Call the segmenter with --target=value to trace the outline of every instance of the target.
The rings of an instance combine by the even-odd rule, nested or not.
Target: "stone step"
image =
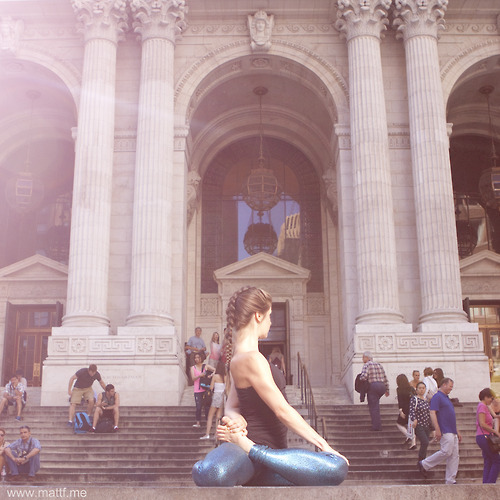
[[[66,427],[67,407],[31,407],[23,417],[23,422],[31,426],[33,435],[42,441],[42,468],[37,477],[37,484],[63,484],[80,485],[97,484],[191,486],[191,466],[213,448],[215,440],[199,441],[204,428],[193,428],[194,406],[175,407],[123,407],[121,411],[120,432],[111,434],[96,434],[74,435],[71,429]],[[434,469],[428,480],[424,480],[416,470],[417,451],[404,449],[402,434],[395,427],[397,405],[384,405],[381,410],[383,431],[375,433],[369,430],[370,420],[367,405],[318,405],[318,411],[325,417],[331,443],[351,460],[351,467],[345,484],[368,482],[372,484],[437,484],[443,482],[444,466]],[[460,481],[475,483],[482,477],[482,454],[474,441],[474,405],[457,408],[459,428],[463,430],[464,442],[461,446]],[[9,440],[17,436],[19,422],[2,416],[0,424],[7,429]],[[289,432],[290,447],[305,447],[303,440]],[[434,442],[429,448],[429,454],[439,447]]]

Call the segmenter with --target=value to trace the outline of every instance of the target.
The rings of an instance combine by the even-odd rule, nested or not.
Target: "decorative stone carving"
[[[323,179],[325,186],[327,198],[329,202],[329,209],[330,209],[333,221],[336,222],[337,218],[338,210],[337,187],[336,176],[336,172],[334,167],[332,164],[326,171],[323,175]]]
[[[73,338],[75,339],[71,339],[71,344],[70,349],[72,353],[79,354],[85,352],[85,351],[87,347],[87,339],[83,338]]]
[[[250,44],[252,51],[268,51],[271,47],[271,37],[274,24],[274,15],[268,15],[264,10],[258,10],[253,16],[249,15],[248,18],[248,25],[251,37],[251,42]]]
[[[451,352],[460,353],[463,351],[479,353],[483,353],[482,338],[482,333],[461,332],[456,333],[439,333],[425,334],[421,333],[403,334],[358,334],[355,338],[356,347],[356,352],[361,353],[367,350],[372,351],[373,353],[397,355],[413,355],[416,353],[424,353],[428,355],[440,355]]]
[[[143,353],[148,353],[152,351],[153,347],[153,338],[151,337],[147,337],[145,338],[137,338],[137,351]]]
[[[201,308],[200,315],[204,317],[213,317],[218,315],[218,309],[219,299],[218,295],[210,297],[201,297]]]
[[[401,11],[394,21],[394,25],[397,29],[399,37],[406,39],[416,35],[426,35],[438,38],[439,29],[444,29],[444,15],[448,4],[448,0],[395,0],[396,9]]]
[[[84,34],[86,40],[99,37],[115,43],[124,39],[124,34],[128,27],[128,17],[125,0],[72,0],[72,5],[78,20],[77,30]]]
[[[83,356],[88,356],[97,362],[103,356],[109,359],[110,355],[122,358],[131,357],[139,355],[153,358],[157,356],[171,356],[176,354],[176,344],[173,337],[167,336],[132,336],[127,337],[111,336],[92,336],[87,338],[79,337],[63,337],[51,336],[49,339],[49,344],[48,348],[51,359],[61,357],[70,362],[72,357],[80,358]]]
[[[9,16],[0,18],[0,55],[9,55],[16,56],[19,46],[20,38],[24,28],[24,24],[22,20],[14,20]]]
[[[387,18],[388,10],[391,4],[391,0],[377,0],[368,2],[365,0],[338,0],[337,22],[335,24],[336,29],[342,33],[348,41],[353,37],[362,36],[373,36],[378,38],[382,38],[382,32],[386,30],[389,22]]]
[[[187,25],[185,19],[185,15],[188,11],[185,0],[131,0],[130,5],[134,18],[133,27],[135,32],[140,34],[139,38],[143,41],[150,38],[167,38],[174,43],[178,40]]]
[[[198,207],[199,183],[200,185],[201,178],[196,171],[189,171],[188,175],[187,186],[187,224],[189,225],[191,221],[194,214]]]
[[[306,298],[307,315],[312,316],[325,315],[325,301],[323,295],[317,296],[309,296],[309,294]]]

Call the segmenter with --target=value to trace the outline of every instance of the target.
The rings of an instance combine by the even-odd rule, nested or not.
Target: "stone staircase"
[[[438,466],[428,472],[428,479],[424,479],[416,469],[419,442],[416,450],[408,450],[404,442],[405,438],[396,428],[397,405],[381,405],[382,432],[373,432],[369,429],[371,424],[367,404],[361,406],[351,405],[334,406],[330,405],[318,406],[318,412],[326,418],[328,441],[332,446],[347,457],[350,461],[349,474],[344,484],[444,484],[444,465]],[[456,407],[457,423],[463,439],[460,448],[460,464],[457,482],[462,483],[481,483],[483,463],[481,452],[475,442],[475,403],[466,403],[460,407]],[[428,450],[428,456],[440,448],[438,443],[430,443]]]
[[[30,426],[33,434],[42,443],[41,468],[34,485],[110,486],[131,487],[192,487],[191,466],[214,446],[214,440],[200,441],[203,430],[191,427],[194,421],[194,402],[192,387],[188,387],[179,407],[125,407],[121,408],[120,431],[115,434],[97,434],[75,435],[66,426],[68,408],[28,406],[21,422]],[[402,445],[404,438],[395,427],[397,405],[381,405],[383,432],[370,432],[370,420],[367,405],[340,404],[335,401],[344,399],[341,393],[333,395],[332,389],[324,389],[324,397],[329,399],[329,404],[317,404],[324,399],[315,388],[315,397],[319,413],[326,421],[329,441],[334,447],[349,458],[351,465],[345,485],[391,484],[435,484],[444,482],[444,465],[431,471],[428,479],[423,479],[416,469],[417,451],[409,451]],[[462,484],[480,483],[482,476],[482,458],[474,436],[475,404],[470,403],[456,409],[464,441],[459,449],[461,457],[458,481]],[[12,441],[18,437],[19,423],[10,415],[0,417],[0,425],[7,430],[7,440]],[[288,391],[290,400],[301,412],[300,394],[292,388]],[[308,447],[299,437],[290,434],[289,445],[295,447]],[[438,448],[438,444],[430,444],[429,455]]]

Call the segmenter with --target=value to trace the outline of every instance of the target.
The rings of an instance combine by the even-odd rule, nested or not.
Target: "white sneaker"
[[[210,437],[207,433],[207,435],[205,435],[199,438],[201,440],[205,440],[210,439]]]
[[[195,423],[192,427],[196,428],[200,428],[200,424]]]

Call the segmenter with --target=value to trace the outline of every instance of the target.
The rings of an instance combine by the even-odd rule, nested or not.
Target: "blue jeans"
[[[372,430],[381,430],[381,422],[379,401],[381,397],[385,394],[386,390],[386,385],[382,382],[371,382],[367,394],[367,399],[372,425]]]
[[[20,474],[27,474],[33,478],[40,468],[40,456],[41,455],[37,454],[29,459],[28,463],[20,465],[18,465],[11,459],[5,455],[6,460],[11,474],[14,476]]]
[[[195,393],[194,393],[196,408],[196,422],[200,422],[201,418],[203,403],[203,398],[204,392],[197,392]],[[208,405],[204,407],[204,412],[205,418],[206,420],[208,413],[209,409]]]
[[[415,436],[419,439],[420,443],[420,447],[418,455],[418,461],[424,460],[426,458],[429,441],[430,429],[417,424],[415,431]]]
[[[197,462],[194,466],[192,472],[193,480],[197,486],[214,487],[229,487],[241,485],[254,486],[332,486],[340,484],[346,477],[348,470],[347,462],[338,456],[325,452],[314,452],[302,449],[273,449],[260,445],[253,445],[248,455],[236,445],[231,443],[224,443],[208,453],[204,460]]]
[[[500,453],[493,453],[490,449],[487,442],[486,435],[476,435],[476,442],[480,448],[481,448],[484,462],[483,475],[483,483],[496,483],[496,481],[500,471]]]

